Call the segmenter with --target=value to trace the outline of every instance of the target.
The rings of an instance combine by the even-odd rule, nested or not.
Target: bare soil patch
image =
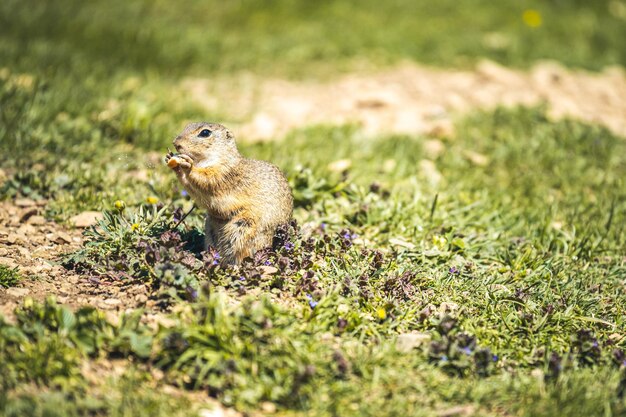
[[[42,216],[46,201],[34,201],[26,199],[19,199],[14,202],[0,202],[0,264],[13,268],[16,267],[23,278],[18,285],[7,289],[0,287],[0,315],[11,318],[15,307],[19,305],[26,296],[40,301],[51,295],[55,295],[58,301],[73,308],[88,305],[112,312],[149,305],[148,290],[144,284],[130,284],[123,282],[101,282],[98,277],[81,275],[66,269],[58,263],[62,255],[77,250],[83,242],[82,228],[68,228],[46,219]]]
[[[211,113],[225,114],[241,122],[235,129],[242,140],[259,140],[279,138],[292,129],[314,124],[335,125],[353,123],[360,125],[366,134],[427,134],[435,136],[450,136],[454,135],[452,123],[453,117],[478,109],[490,109],[498,106],[535,105],[546,104],[549,116],[554,119],[571,118],[605,126],[619,135],[626,136],[626,73],[622,68],[612,67],[598,73],[567,69],[554,62],[539,63],[528,71],[512,70],[489,61],[483,61],[472,71],[434,69],[409,63],[374,74],[349,74],[327,82],[301,82],[273,79],[259,79],[249,74],[225,79],[186,79],[180,87]]]

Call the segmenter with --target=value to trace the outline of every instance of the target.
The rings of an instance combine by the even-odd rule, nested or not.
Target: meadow
[[[208,415],[206,397],[244,415],[589,416],[626,416],[626,140],[600,125],[548,118],[546,107],[516,107],[474,112],[455,118],[454,133],[435,138],[444,150],[430,150],[431,137],[403,135],[366,136],[356,125],[315,125],[293,130],[284,137],[262,142],[239,141],[242,154],[276,163],[287,175],[295,197],[294,222],[279,230],[272,246],[237,268],[220,266],[213,252],[201,252],[202,214],[192,203],[161,159],[186,120],[206,120],[239,123],[226,102],[219,113],[209,114],[180,89],[180,79],[194,76],[220,80],[246,73],[297,80],[329,78],[352,71],[372,71],[408,60],[440,67],[468,68],[484,57],[522,70],[542,58],[589,70],[626,65],[626,4],[622,1],[535,1],[499,4],[485,1],[298,2],[289,0],[216,2],[180,1],[39,2],[7,0],[0,5],[0,196],[8,205],[25,198],[44,202],[45,219],[71,229],[68,219],[87,210],[104,212],[103,220],[86,230],[82,245],[54,262],[104,286],[111,282],[147,286],[150,303],[114,315],[88,305],[76,310],[57,302],[58,293],[46,299],[26,298],[11,316],[0,320],[0,414],[11,416],[133,416]],[[0,263],[0,287],[13,288],[41,279]]]

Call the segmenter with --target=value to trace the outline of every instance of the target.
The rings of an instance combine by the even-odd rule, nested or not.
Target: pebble
[[[19,218],[19,222],[22,223],[27,221],[38,213],[38,209],[35,207],[30,207],[28,208],[22,212]]]
[[[3,242],[12,245],[17,243],[22,240],[20,238],[17,234],[13,233],[10,233],[8,236],[2,239]]]
[[[213,409],[202,409],[198,410],[198,415],[201,417],[225,417],[226,415],[222,409],[218,407],[217,407]]]
[[[26,198],[19,198],[15,200],[15,205],[19,207],[31,207],[36,206],[36,202],[34,200]]]
[[[56,235],[56,236],[53,241],[59,244],[67,243],[71,243],[73,239],[72,238],[70,235],[64,232],[58,232]]]
[[[471,162],[476,165],[481,166],[485,166],[489,164],[489,159],[487,156],[474,151],[466,150],[463,153],[466,158]]]
[[[272,275],[277,273],[278,271],[278,269],[277,268],[272,266],[267,266],[263,265],[258,267],[262,272],[262,275]]]
[[[466,416],[473,415],[475,411],[475,407],[472,405],[462,405],[456,406],[438,412],[437,415],[439,417]]]
[[[396,342],[396,348],[401,352],[408,352],[415,348],[420,346],[430,341],[431,339],[431,335],[427,333],[413,332],[411,333],[406,333],[398,335]]]
[[[348,159],[341,159],[330,163],[327,168],[331,171],[341,173],[347,171],[351,168],[352,164],[352,161]]]
[[[430,159],[436,159],[440,156],[445,152],[445,145],[440,140],[436,139],[432,139],[424,141],[423,145],[423,149],[426,156]]]
[[[427,131],[427,135],[433,137],[444,139],[453,139],[455,136],[455,129],[452,121],[448,120],[439,120],[432,123],[431,128]]]
[[[70,224],[72,224],[78,228],[85,228],[97,224],[98,221],[103,218],[103,214],[101,212],[91,211],[86,211],[74,216],[69,219]]]
[[[10,268],[14,268],[18,265],[17,264],[15,261],[15,259],[7,257],[0,257],[0,264],[1,264]]]
[[[8,288],[6,291],[7,295],[18,298],[24,297],[30,293],[30,290],[25,288]]]
[[[271,402],[266,401],[266,402],[261,403],[261,408],[264,413],[272,414],[276,413],[277,409],[275,404]]]
[[[46,220],[43,216],[35,215],[28,219],[28,224],[33,225],[42,225],[46,224],[47,221]]]

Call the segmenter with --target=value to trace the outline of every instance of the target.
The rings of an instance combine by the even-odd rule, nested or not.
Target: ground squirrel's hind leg
[[[207,250],[209,247],[218,248],[218,226],[215,221],[208,214],[205,219],[205,227],[204,250]]]
[[[220,254],[226,263],[235,264],[239,264],[245,258],[253,255],[258,248],[255,244],[258,237],[257,234],[256,226],[252,220],[244,217],[237,217],[224,226],[218,243]]]

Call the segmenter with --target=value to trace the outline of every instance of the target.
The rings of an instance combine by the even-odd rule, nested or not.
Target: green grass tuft
[[[0,286],[6,288],[12,287],[18,285],[22,278],[18,271],[18,268],[10,268],[4,265],[0,265]]]

